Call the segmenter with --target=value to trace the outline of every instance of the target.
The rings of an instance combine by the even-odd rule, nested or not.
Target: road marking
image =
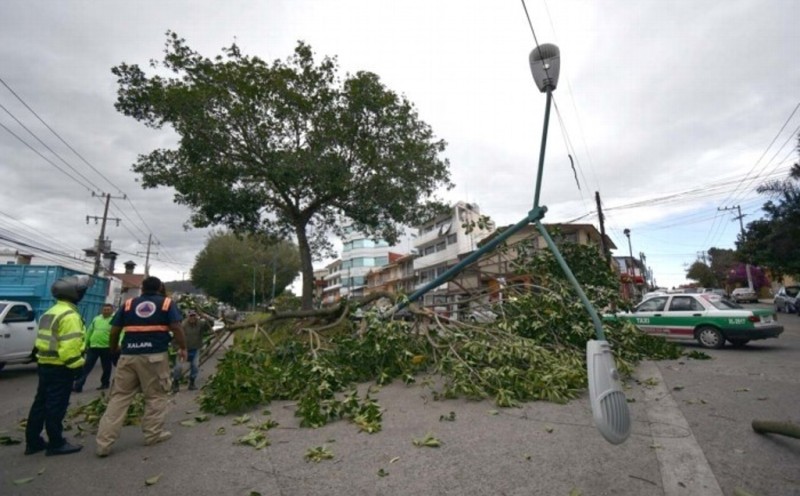
[[[656,364],[650,361],[642,361],[639,366],[636,375],[643,380],[652,378],[651,384],[644,388],[644,394],[651,434],[654,441],[654,446],[662,478],[662,486],[665,496],[723,496],[722,491],[716,478],[713,473],[703,452],[691,430],[688,422],[666,387],[662,376]],[[685,430],[686,436],[675,436],[676,430]]]

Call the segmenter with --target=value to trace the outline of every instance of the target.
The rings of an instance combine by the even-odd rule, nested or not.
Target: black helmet
[[[86,275],[74,275],[61,278],[54,282],[51,288],[51,292],[54,298],[61,300],[66,300],[76,304],[81,301],[92,282],[90,276]]]

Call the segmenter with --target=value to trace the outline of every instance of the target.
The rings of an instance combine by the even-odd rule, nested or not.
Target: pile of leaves
[[[348,418],[366,432],[380,430],[381,407],[368,394],[361,398],[353,385],[371,381],[381,385],[397,379],[413,384],[421,373],[432,374],[441,379],[435,393],[443,397],[492,398],[498,406],[508,407],[532,400],[563,402],[575,397],[587,387],[585,344],[596,335],[589,316],[548,251],[539,251],[520,258],[526,262],[519,272],[538,275],[535,282],[504,287],[503,300],[490,308],[499,317],[492,323],[478,324],[441,320],[434,315],[416,322],[383,319],[376,313],[367,312],[365,318],[347,332],[324,332],[301,326],[299,332],[284,334],[282,340],[241,339],[217,365],[217,370],[205,387],[200,399],[202,410],[217,414],[245,411],[275,400],[295,400],[302,426],[317,427],[335,419]],[[611,321],[604,323],[605,336],[612,345],[620,372],[628,375],[640,359],[672,359],[680,356],[680,348],[659,338],[646,335],[627,322]],[[584,289],[596,308],[625,305],[618,298],[616,281],[594,249],[573,245],[563,250],[575,274],[583,273]]]
[[[89,402],[77,406],[69,410],[66,419],[66,426],[67,430],[75,429],[78,435],[82,435],[88,431],[93,433],[97,429],[99,422],[107,407],[109,398],[104,394],[101,395]],[[128,409],[124,423],[124,425],[139,425],[144,412],[144,396],[140,393],[135,395],[133,400]]]

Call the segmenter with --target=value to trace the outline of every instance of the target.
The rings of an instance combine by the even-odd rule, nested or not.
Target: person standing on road
[[[40,319],[35,346],[38,364],[38,383],[36,395],[28,416],[25,433],[26,439],[25,455],[31,455],[46,450],[46,456],[76,453],[81,450],[83,446],[70,444],[63,436],[63,420],[66,414],[74,380],[81,371],[84,364],[83,354],[85,333],[83,321],[78,311],[77,306],[89,287],[91,280],[87,275],[64,277],[54,282],[51,288],[51,293],[58,302],[45,312]],[[48,443],[40,436],[43,428],[47,431]]]
[[[187,361],[190,363],[189,390],[196,390],[196,380],[198,373],[198,368],[199,352],[203,345],[203,336],[210,332],[210,324],[204,319],[199,319],[196,311],[190,310],[187,318],[182,325],[185,335],[188,356]],[[173,370],[172,392],[176,394],[179,390],[179,384],[183,370],[183,367],[180,361],[176,361]]]
[[[86,361],[81,375],[76,381],[74,385],[73,391],[78,393],[82,392],[83,387],[89,375],[93,369],[98,359],[100,360],[102,369],[101,384],[96,390],[104,390],[109,388],[112,365],[112,359],[109,347],[109,341],[111,325],[111,321],[113,313],[113,305],[109,304],[104,304],[100,315],[95,316],[86,331],[86,340],[87,348]]]
[[[100,457],[109,456],[112,446],[120,434],[129,406],[137,392],[142,392],[145,400],[145,409],[141,424],[146,446],[166,441],[171,438],[171,433],[163,429],[168,400],[169,380],[168,347],[173,335],[178,348],[179,360],[186,360],[186,347],[185,338],[181,325],[181,315],[174,300],[159,293],[162,283],[156,276],[143,279],[141,296],[127,300],[114,316],[110,334],[110,347],[113,353],[117,349],[120,332],[124,327],[125,335],[108,406],[100,421],[96,441],[96,454]]]

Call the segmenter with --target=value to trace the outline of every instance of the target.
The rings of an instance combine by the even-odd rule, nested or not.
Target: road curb
[[[650,361],[644,361],[638,366],[636,374],[642,382],[649,379],[644,389],[645,403],[655,450],[662,478],[662,486],[665,496],[722,496],[723,492],[711,468],[686,419],[668,390],[657,364]],[[676,431],[685,432],[680,436]]]

